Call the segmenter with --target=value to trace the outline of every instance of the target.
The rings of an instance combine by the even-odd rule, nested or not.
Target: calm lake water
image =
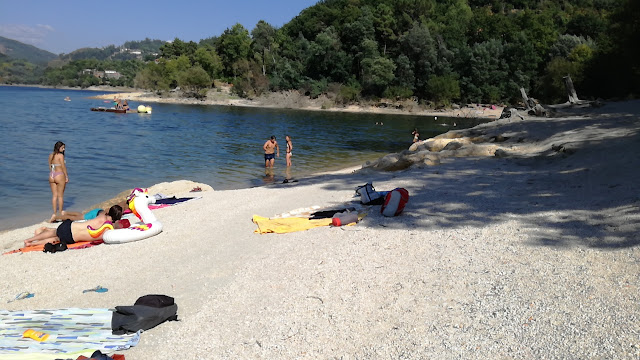
[[[124,190],[135,187],[148,187],[156,183],[185,179],[208,184],[217,190],[243,188],[263,185],[271,181],[281,182],[285,177],[285,134],[292,136],[294,148],[293,166],[289,177],[298,178],[318,172],[343,168],[406,149],[412,142],[411,132],[415,126],[420,129],[421,138],[431,137],[450,129],[455,120],[458,129],[474,126],[483,120],[439,118],[402,115],[380,115],[196,105],[144,104],[153,107],[153,114],[119,114],[89,111],[91,107],[112,106],[91,98],[100,92],[0,86],[0,169],[0,230],[30,225],[48,218],[51,214],[51,193],[48,181],[48,156],[57,140],[66,143],[66,160],[70,181],[65,192],[65,209],[81,211],[96,203],[111,198]],[[262,145],[271,135],[275,135],[281,147],[281,157],[276,159],[273,180],[265,176]],[[134,110],[140,103],[130,102]],[[72,101],[62,101],[68,95]]]

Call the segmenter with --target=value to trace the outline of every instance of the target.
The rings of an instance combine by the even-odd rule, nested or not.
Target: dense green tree
[[[307,75],[311,78],[315,79],[326,78],[331,81],[340,82],[344,82],[349,78],[350,70],[350,59],[346,53],[342,48],[340,40],[334,28],[330,27],[316,36],[315,40],[310,43],[308,52],[307,63]]]
[[[278,30],[276,36],[276,43],[280,50],[275,63],[275,68],[270,80],[272,90],[298,89],[304,82],[303,78],[306,64],[311,45],[309,41],[300,33],[293,39],[288,38],[284,30]]]
[[[607,30],[607,20],[604,18],[602,13],[594,10],[580,12],[572,17],[569,21],[566,28],[566,33],[568,34],[595,39]]]
[[[543,59],[536,51],[534,45],[523,31],[518,33],[511,35],[512,41],[504,43],[504,52],[503,57],[504,61],[507,65],[506,74],[499,99],[514,103],[521,100],[520,88],[524,88],[528,90],[533,97],[531,90],[539,90],[538,70],[542,63]],[[542,93],[536,92],[535,97],[542,98]]]
[[[554,21],[555,11],[550,11],[536,12],[527,10],[518,13],[517,20],[522,28],[527,37],[533,44],[535,49],[538,54],[544,54],[548,53],[549,49],[556,41],[559,35],[558,27],[556,25]],[[510,34],[515,34],[519,32],[510,32]],[[507,36],[507,41],[510,40]]]
[[[428,18],[427,25],[431,32],[440,34],[447,45],[456,47],[466,43],[466,34],[472,19],[473,13],[466,0],[439,0],[435,6],[434,15]]]
[[[202,98],[207,94],[201,91],[211,87],[212,80],[208,73],[201,66],[194,66],[178,73],[177,80],[179,87],[188,95],[198,98]]]
[[[505,49],[503,43],[499,40],[489,40],[489,41],[473,45],[472,47],[464,49],[459,54],[459,61],[465,66],[460,80],[461,90],[461,96],[464,101],[479,103],[485,102],[494,103],[500,102],[504,97],[506,93],[504,89],[509,79],[508,66],[504,60],[504,53]]]
[[[267,64],[273,64],[273,61],[269,61],[276,55],[272,53],[275,45],[276,29],[265,21],[261,20],[256,24],[256,26],[251,32],[252,41],[251,46],[255,59],[261,64],[262,71],[262,75],[267,75]]]
[[[401,45],[400,48],[402,53],[409,59],[411,70],[414,76],[413,87],[415,93],[419,96],[423,96],[427,93],[426,86],[428,80],[434,73],[437,61],[437,53],[436,44],[427,27],[424,23],[415,22],[409,31],[401,37],[400,41]]]
[[[546,100],[553,102],[564,102],[568,100],[563,79],[566,75],[571,75],[572,79],[576,79],[576,74],[580,72],[578,68],[579,64],[562,57],[556,57],[547,64],[544,78],[543,91]]]
[[[164,71],[166,60],[160,59],[159,63],[152,62],[147,65],[142,71],[137,74],[134,83],[136,87],[145,89],[156,90],[165,90],[165,91],[170,89],[170,80],[164,76],[165,71]]]
[[[395,96],[401,96],[400,94],[410,94],[409,96],[413,95],[414,83],[415,76],[413,70],[410,59],[406,55],[402,54],[398,56],[395,62],[396,66],[395,80],[393,85],[396,87]]]
[[[178,57],[170,60],[163,59],[160,63],[162,66],[162,75],[164,79],[169,85],[170,88],[174,88],[178,87],[178,75],[183,72],[187,71],[191,67],[191,63],[189,59],[186,55],[182,55]]]
[[[579,36],[567,34],[563,34],[558,37],[555,43],[550,47],[549,54],[550,58],[559,57],[568,57],[574,48],[579,45],[584,44],[588,45],[591,48],[595,48],[595,43],[590,39],[586,39],[582,36]]]
[[[376,96],[381,96],[386,89],[391,85],[395,76],[394,73],[396,66],[392,60],[379,56],[376,57],[363,59],[362,64],[363,71],[362,82],[363,88],[369,93]]]
[[[215,49],[217,45],[218,41],[218,36],[213,36],[205,39],[201,39],[198,44],[199,47],[205,47],[209,46]]]
[[[165,44],[165,41],[153,39],[146,38],[141,41],[128,41],[123,44],[124,49],[125,48],[139,50],[145,53],[150,53],[148,54],[156,53],[160,53],[160,47]]]
[[[304,68],[303,63],[285,58],[277,63],[275,72],[271,79],[271,88],[276,91],[292,89],[298,89],[303,82],[302,75]]]
[[[640,50],[638,43],[640,36],[640,2],[636,0],[623,0],[622,6],[618,7],[612,16],[606,34],[600,37],[598,50],[588,67],[589,76],[585,85],[589,93],[601,97],[639,95],[640,91]]]
[[[447,75],[443,76],[434,76],[429,79],[427,83],[427,90],[431,98],[435,101],[437,106],[448,106],[455,100],[460,99],[460,89],[459,82],[454,75]]]
[[[190,59],[192,59],[197,49],[198,45],[192,41],[188,42],[184,42],[177,38],[175,38],[173,42],[167,43],[160,47],[161,56],[168,59],[172,59],[177,58],[181,56],[185,56]]]
[[[382,3],[377,5],[374,17],[374,22],[377,40],[378,38],[381,43],[383,48],[381,53],[386,56],[387,48],[390,42],[394,42],[398,37],[394,31],[396,21],[394,17],[392,7],[386,4]]]
[[[361,87],[360,83],[353,78],[348,80],[347,84],[341,86],[338,94],[336,98],[337,102],[345,104],[352,103],[358,101],[360,98],[361,91]]]
[[[237,23],[230,30],[228,27],[218,39],[217,49],[222,61],[223,67],[223,73],[225,76],[234,78],[243,74],[237,74],[238,67],[236,62],[247,59],[250,51],[251,41],[248,30],[244,28],[241,24]]]
[[[364,40],[374,40],[375,38],[374,15],[369,7],[365,7],[357,10],[358,14],[352,22],[346,23],[342,26],[342,31],[341,42],[345,50],[352,54],[358,55],[361,51],[361,45]]]
[[[210,78],[213,79],[219,78],[222,74],[222,70],[223,66],[220,58],[214,49],[214,48],[209,45],[198,47],[194,55],[194,59],[197,66],[199,66],[206,71]]]

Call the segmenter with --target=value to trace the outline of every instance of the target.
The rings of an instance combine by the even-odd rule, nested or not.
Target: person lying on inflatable
[[[101,212],[96,218],[85,221],[74,222],[66,219],[57,229],[44,227],[37,230],[34,236],[24,241],[25,246],[39,245],[59,242],[67,244],[72,244],[79,241],[90,241],[101,240],[109,244],[122,243],[140,240],[156,235],[162,231],[163,226],[148,208],[149,204],[155,203],[155,197],[149,195],[147,190],[137,188],[132,191],[127,200],[132,211],[143,223],[122,229],[116,229],[113,223],[122,217],[122,207],[114,205],[107,214]]]
[[[119,205],[115,205],[110,208],[108,213],[101,212],[94,218],[90,220],[79,222],[74,222],[70,220],[65,220],[56,228],[49,228],[45,227],[39,228],[31,238],[24,240],[25,247],[28,246],[42,245],[48,243],[55,243],[60,242],[68,245],[80,241],[87,241],[102,240],[102,236],[109,226],[113,229],[113,223],[122,217],[123,210]],[[101,232],[94,229],[103,229]]]
[[[127,200],[132,213],[143,223],[134,225],[125,229],[119,229],[108,231],[103,237],[104,242],[108,244],[113,244],[122,243],[140,240],[153,236],[161,232],[163,228],[162,224],[150,210],[148,206],[156,202],[156,198],[149,195],[147,190],[137,188],[132,191]],[[95,230],[100,232],[100,229]]]

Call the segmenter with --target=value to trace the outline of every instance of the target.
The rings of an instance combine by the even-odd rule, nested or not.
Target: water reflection
[[[273,168],[265,168],[265,174],[263,178],[263,182],[266,184],[271,184],[275,183],[275,173]]]

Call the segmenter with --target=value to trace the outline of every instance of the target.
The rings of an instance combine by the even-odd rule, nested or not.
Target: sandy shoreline
[[[503,106],[475,104],[456,109],[442,109],[438,110],[426,109],[413,103],[386,104],[378,106],[355,104],[344,106],[338,106],[326,107],[327,98],[310,99],[295,92],[271,93],[266,96],[251,100],[239,98],[237,96],[231,95],[228,88],[223,88],[221,92],[210,91],[208,97],[203,100],[181,97],[176,93],[170,93],[160,96],[151,92],[132,89],[125,89],[119,88],[112,90],[116,93],[98,95],[91,97],[96,99],[111,100],[115,97],[143,103],[163,103],[197,105],[238,106],[245,107],[280,108],[313,111],[363,113],[400,115],[429,116],[498,119],[502,113]],[[107,90],[103,87],[92,87],[85,89],[98,92]]]
[[[356,171],[348,170],[302,179],[298,182],[238,190],[199,192],[202,198],[154,211],[165,228],[159,235],[134,243],[102,246],[53,254],[31,253],[0,256],[3,273],[0,290],[6,300],[25,290],[35,293],[35,297],[6,304],[5,310],[111,307],[130,304],[145,294],[165,294],[176,298],[180,322],[168,322],[142,334],[140,345],[123,352],[128,360],[192,358],[201,359],[434,358],[524,358],[528,359],[637,358],[640,354],[637,317],[640,298],[640,237],[640,186],[637,181],[640,169],[640,102],[633,101],[573,112],[551,119],[499,120],[469,130],[461,135],[499,134],[508,139],[498,144],[509,156],[444,157],[440,166],[415,166],[398,172]],[[313,205],[325,208],[358,207],[368,215],[356,226],[339,228],[325,227],[286,234],[255,234],[252,215],[270,216]],[[371,181],[378,191],[404,186],[412,195],[403,215],[387,219],[379,214],[379,206],[361,206],[353,196],[355,187]],[[15,250],[37,225],[0,234],[0,249]],[[81,293],[98,284],[110,289],[107,293]],[[192,196],[186,188],[166,195]]]

